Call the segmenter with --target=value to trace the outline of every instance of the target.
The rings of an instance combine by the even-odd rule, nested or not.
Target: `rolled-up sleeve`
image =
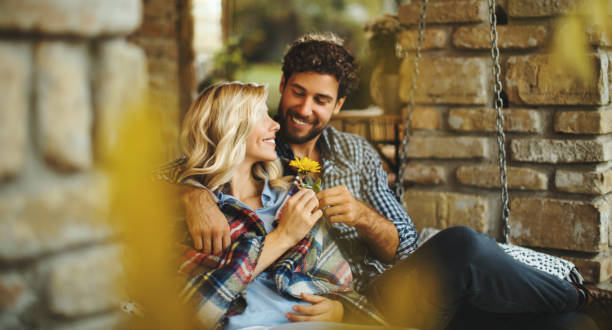
[[[383,169],[381,159],[372,147],[368,143],[364,141],[364,166],[362,176],[364,183],[364,195],[371,207],[394,224],[398,232],[399,244],[395,254],[394,262],[401,260],[411,254],[417,248],[418,234],[411,219],[396,198],[395,194],[389,187],[386,173]],[[370,252],[367,257],[372,257]]]

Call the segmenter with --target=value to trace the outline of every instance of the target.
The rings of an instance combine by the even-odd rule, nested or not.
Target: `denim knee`
[[[437,243],[443,252],[443,254],[447,255],[448,260],[454,260],[455,263],[464,265],[470,262],[479,250],[483,248],[483,241],[485,238],[471,228],[464,226],[457,226],[445,229],[436,235]]]

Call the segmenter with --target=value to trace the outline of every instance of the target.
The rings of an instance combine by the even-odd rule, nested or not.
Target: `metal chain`
[[[496,8],[495,0],[488,0],[489,9],[490,35],[490,39],[492,44],[491,51],[491,55],[493,62],[493,73],[494,83],[493,88],[494,94],[494,106],[497,112],[496,124],[497,126],[498,158],[500,171],[500,181],[502,209],[502,220],[503,226],[502,233],[504,238],[504,242],[507,243],[510,232],[510,226],[508,220],[510,213],[508,202],[508,190],[506,160],[505,137],[503,129],[504,123],[504,119],[502,111],[503,102],[501,97],[502,85],[500,77],[501,69],[499,62],[500,53],[498,43]]]
[[[403,183],[403,179],[405,172],[407,148],[409,143],[412,123],[411,116],[415,106],[415,94],[417,86],[417,78],[420,73],[419,64],[422,56],[421,53],[424,37],[424,33],[426,24],[426,17],[428,0],[422,0],[419,25],[418,26],[418,41],[416,47],[416,55],[413,59],[414,71],[411,80],[411,84],[409,92],[409,96],[410,102],[404,123],[404,130],[401,145],[401,150],[399,153],[399,158],[398,171],[396,179],[396,193],[405,210],[406,208],[406,204],[404,197],[405,189]],[[409,52],[403,49],[398,40],[395,45],[396,49],[396,56],[403,58],[408,58]]]

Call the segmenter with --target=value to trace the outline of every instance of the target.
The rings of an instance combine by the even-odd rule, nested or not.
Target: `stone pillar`
[[[561,15],[568,12],[573,1],[525,0],[505,0],[497,12],[507,13],[507,24],[498,26],[503,86],[509,104],[504,109],[507,144],[511,218],[511,242],[549,252],[569,259],[575,263],[588,281],[597,283],[612,277],[612,235],[610,215],[610,193],[612,189],[612,158],[610,86],[611,62],[610,44],[607,39],[591,32],[593,74],[590,81],[580,81],[565,69],[555,66],[548,51],[554,25]],[[405,196],[409,213],[418,228],[430,226],[441,228],[454,225],[467,225],[501,239],[499,178],[495,118],[496,114],[492,107],[492,94],[490,46],[487,2],[483,0],[429,1],[424,48],[416,97],[416,114],[427,112],[428,116],[413,116],[414,131],[408,150],[409,164],[403,181],[409,188]],[[398,17],[402,27],[397,38],[405,50],[415,50],[420,1],[400,6]],[[399,95],[404,104],[408,103],[413,59],[405,59],[399,70],[401,78]],[[430,122],[434,117],[436,125],[429,125],[421,121]]]
[[[0,150],[0,329],[48,328],[73,329],[113,328],[121,318],[116,305],[121,298],[113,288],[121,271],[118,246],[112,239],[114,234],[105,221],[108,210],[108,197],[105,190],[106,179],[96,166],[104,153],[102,136],[111,136],[121,112],[142,100],[147,84],[147,63],[145,53],[138,47],[126,41],[126,36],[141,26],[142,0],[7,0],[0,2]]]
[[[175,124],[165,126],[163,134],[165,140],[177,141],[179,129],[182,119],[193,99],[196,88],[195,76],[193,64],[194,59],[193,46],[193,22],[190,0],[148,0],[143,2],[143,24],[133,34],[129,36],[129,40],[142,47],[146,54],[149,74],[149,81],[148,86],[152,100],[156,108],[161,110],[159,115],[166,122]],[[170,158],[177,155],[178,149],[176,144],[169,147],[168,153]]]

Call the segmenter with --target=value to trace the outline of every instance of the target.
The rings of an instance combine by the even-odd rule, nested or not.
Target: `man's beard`
[[[281,125],[280,130],[280,134],[283,139],[290,144],[302,144],[310,141],[318,137],[324,129],[326,125],[322,125],[313,127],[307,134],[301,137],[297,136],[291,135],[288,129],[288,120],[292,120],[286,116],[291,110],[287,109],[284,113],[282,110],[281,105],[279,105],[279,116]],[[299,119],[300,118],[294,114],[293,116]]]

